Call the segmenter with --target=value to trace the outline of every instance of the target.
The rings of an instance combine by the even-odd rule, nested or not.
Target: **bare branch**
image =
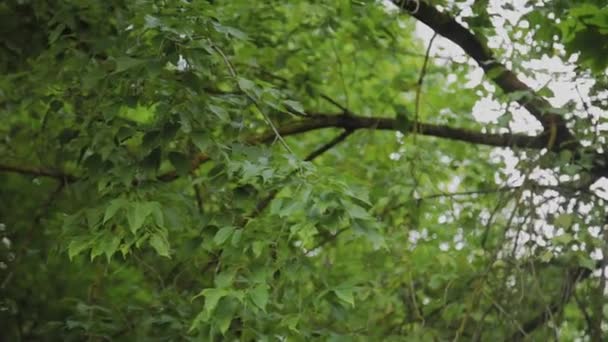
[[[420,123],[410,128],[410,132],[415,130],[418,134],[461,141],[476,144],[503,147],[515,147],[539,149],[545,147],[546,138],[543,136],[532,136],[521,134],[487,134],[460,128],[455,128],[445,125],[438,125],[432,124]],[[385,117],[365,117],[353,115],[310,114],[311,119],[298,121],[280,127],[279,131],[283,136],[287,136],[306,132],[318,129],[334,127],[353,130],[362,129],[367,129],[390,130],[396,131],[401,128],[396,119]],[[251,142],[266,142],[273,139],[272,134],[267,133],[258,137],[251,139]]]
[[[428,26],[437,33],[461,47],[469,56],[473,58],[489,77],[506,93],[523,92],[530,95],[522,97],[516,101],[527,109],[543,126],[546,132],[553,130],[556,134],[555,145],[574,142],[573,136],[567,128],[563,119],[545,98],[540,96],[529,86],[523,82],[510,70],[496,59],[492,52],[481,39],[459,23],[450,15],[440,11],[432,5],[422,0],[416,1],[392,0],[397,6]]]
[[[427,66],[432,45],[434,41],[437,36],[437,33],[434,33],[428,44],[425,55],[419,78],[417,84],[416,94],[415,101],[415,115],[414,120],[415,124],[418,124],[419,120],[420,103],[420,99],[422,88],[423,83],[426,72]],[[414,131],[414,143],[416,139],[416,131]]]
[[[320,94],[321,98],[322,98],[338,108],[339,109],[341,109],[344,114],[349,114],[351,113],[347,108],[328,96],[324,94]]]

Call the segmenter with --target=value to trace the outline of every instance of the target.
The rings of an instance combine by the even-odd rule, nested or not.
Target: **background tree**
[[[606,333],[605,269],[606,261],[606,192],[601,192],[608,170],[606,154],[608,8],[603,0],[523,2],[415,0],[387,1],[46,1],[10,0],[0,3],[0,199],[0,330],[6,340],[418,340],[601,340]],[[426,41],[420,38],[424,23],[434,34]],[[451,44],[451,52],[432,49],[432,44]],[[473,80],[482,71],[483,81]]]

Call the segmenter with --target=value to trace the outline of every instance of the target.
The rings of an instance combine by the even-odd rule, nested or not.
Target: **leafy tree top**
[[[605,302],[606,211],[600,188],[608,173],[606,143],[608,8],[602,0],[526,2],[522,7],[485,1],[398,0],[392,1],[7,1],[0,4],[0,235],[0,326],[10,340],[312,340],[504,340],[581,339],[602,340],[607,310]],[[500,107],[495,120],[477,121],[472,113],[484,97]],[[572,84],[573,96],[559,108],[551,91],[553,80]],[[529,63],[549,56],[560,61],[566,73],[532,69]],[[449,41],[463,51],[461,60],[431,48],[438,40]],[[421,22],[435,33],[430,41],[422,41],[416,33]],[[512,129],[521,116],[536,125],[517,133]],[[485,77],[480,84],[467,87],[472,74],[481,70]],[[545,78],[550,82],[540,87],[533,82]]]

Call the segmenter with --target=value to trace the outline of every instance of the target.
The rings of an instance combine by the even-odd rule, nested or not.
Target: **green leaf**
[[[194,319],[191,324],[188,330],[189,334],[190,333],[194,331],[197,330],[200,325],[207,320],[206,314],[205,310],[201,310]]]
[[[123,198],[118,198],[113,200],[112,200],[108,206],[106,208],[104,215],[103,222],[104,224],[109,220],[114,217],[118,210],[122,208],[127,208],[128,204],[127,200]]]
[[[174,166],[176,170],[179,175],[185,175],[189,173],[191,168],[191,164],[189,158],[185,154],[177,152],[170,152],[168,156],[168,158],[173,166]]]
[[[261,241],[254,241],[252,244],[252,250],[253,254],[256,258],[260,256],[265,246],[265,243]]]
[[[149,14],[146,14],[144,18],[145,23],[144,28],[156,28],[161,26],[162,24],[159,18],[153,16]]]
[[[554,256],[553,252],[549,250],[547,250],[543,252],[540,257],[541,261],[545,262],[546,263],[552,260]]]
[[[225,289],[208,288],[202,291],[202,295],[205,297],[205,301],[204,310],[210,315],[216,307],[220,299],[228,295],[229,291]]]
[[[231,242],[232,246],[238,246],[242,236],[242,231],[240,228],[239,230],[235,230],[232,236]]]
[[[236,227],[229,226],[227,227],[223,227],[220,229],[218,231],[215,235],[213,239],[214,242],[218,245],[222,245],[231,235],[234,231]]]
[[[348,214],[352,219],[360,219],[367,220],[371,219],[371,217],[369,213],[362,207],[358,205],[351,202],[343,201],[343,203]]]
[[[102,219],[100,209],[98,208],[89,208],[84,211],[87,223],[89,227],[96,227],[101,220]]]
[[[207,132],[199,131],[195,131],[197,132],[192,132],[190,136],[192,140],[192,141],[201,152],[205,152],[211,145],[212,142]]]
[[[300,114],[305,114],[305,110],[302,104],[299,102],[291,100],[286,100],[282,102],[287,106],[287,108],[296,112]]]
[[[583,255],[579,255],[578,258],[578,264],[581,266],[593,271],[597,269],[598,267],[598,263],[594,260],[592,259],[588,256]]]
[[[228,122],[230,121],[230,116],[227,111],[223,108],[218,106],[212,105],[208,105],[209,110],[218,117],[221,121]]]
[[[499,76],[504,72],[505,72],[505,68],[500,66],[495,66],[488,70],[486,70],[486,76],[491,79],[495,79]]]
[[[287,327],[292,331],[296,333],[300,332],[297,330],[297,326],[300,320],[300,316],[296,315],[290,315],[282,318],[281,325]]]
[[[226,310],[222,310],[218,309],[214,315],[214,320],[216,323],[219,329],[223,336],[227,332],[230,325],[234,316],[232,311]]]
[[[265,312],[266,310],[266,306],[268,302],[269,295],[267,287],[267,285],[263,284],[256,286],[251,290],[248,292],[249,296],[254,304],[259,308]]]
[[[108,262],[109,262],[114,253],[118,250],[121,241],[120,237],[114,234],[106,234],[102,240],[98,242],[102,251],[105,255]]]
[[[165,257],[170,258],[169,249],[169,244],[166,238],[163,234],[157,233],[151,236],[149,241],[150,245],[154,248],[159,255]]]
[[[145,63],[146,61],[141,59],[137,59],[125,56],[126,57],[119,57],[115,59],[116,65],[116,69],[113,71],[116,73],[122,72],[127,70],[141,65]]]
[[[351,287],[347,288],[341,287],[342,288],[337,288],[333,290],[333,291],[339,299],[349,304],[353,307],[355,306],[354,298],[353,293],[353,288]]]
[[[161,159],[161,149],[162,148],[158,147],[154,149],[143,159],[142,164],[145,169],[149,171],[156,171],[160,167]]]
[[[558,227],[566,229],[571,227],[571,226],[573,222],[574,218],[572,214],[561,214],[554,218],[553,224]]]
[[[90,238],[86,237],[78,237],[73,239],[70,243],[68,247],[68,256],[71,261],[74,257],[79,254],[86,249],[90,248],[91,244],[91,242]]]
[[[215,276],[214,282],[217,288],[227,288],[231,286],[233,282],[236,275],[236,271],[233,269],[228,269],[230,270],[225,270]]]
[[[146,202],[136,202],[131,204],[128,208],[127,213],[127,220],[129,224],[130,231],[134,234],[141,228],[146,219],[152,212],[152,207]]]
[[[260,90],[254,82],[248,79],[243,78],[239,77],[238,80],[238,84],[240,89],[244,92],[251,96],[254,96],[255,98],[259,98],[261,94]]]
[[[165,228],[164,221],[164,214],[163,209],[160,203],[159,202],[151,201],[153,202],[148,202],[149,210],[151,211],[155,224],[159,227]]]
[[[189,329],[190,332],[194,330],[203,322],[208,322],[211,317],[211,315],[217,306],[219,301],[224,297],[228,295],[230,291],[225,289],[208,288],[203,290],[198,294],[191,299],[193,300],[201,296],[204,296],[205,302],[203,310],[196,316],[191,325]]]
[[[558,244],[562,244],[564,245],[568,244],[575,239],[573,237],[572,235],[568,233],[563,233],[565,234],[562,234],[553,238],[552,241]]]
[[[507,94],[507,96],[510,100],[515,101],[521,101],[519,100],[527,99],[532,97],[532,95],[531,91],[527,90],[521,90],[519,91],[514,91]]]
[[[247,35],[243,32],[233,27],[223,25],[217,22],[213,22],[213,26],[217,32],[224,33],[235,38],[242,40],[246,40],[248,39]]]

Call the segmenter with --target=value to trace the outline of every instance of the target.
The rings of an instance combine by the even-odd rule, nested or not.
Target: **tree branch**
[[[419,135],[424,135],[476,144],[500,147],[513,147],[539,149],[546,147],[547,143],[547,135],[532,136],[521,134],[488,134],[460,128],[455,128],[445,125],[419,123],[410,127],[410,132],[414,131]],[[294,121],[277,128],[278,133],[284,137],[304,133],[315,130],[327,128],[341,128],[351,132],[360,129],[374,129],[398,131],[400,126],[395,118],[387,118],[365,117],[347,114],[330,114],[308,113],[307,119]],[[260,135],[255,135],[246,139],[246,143],[253,145],[272,142],[276,136],[275,131],[269,131]],[[192,161],[192,171],[211,159],[207,155],[199,154]],[[174,170],[158,177],[161,181],[170,181],[179,177]]]
[[[533,136],[522,134],[498,134],[484,133],[462,128],[456,128],[445,125],[419,123],[411,126],[409,132],[416,132],[416,134],[459,141],[468,143],[499,147],[512,147],[532,149],[541,149],[547,147],[547,143],[550,138],[548,134]],[[276,128],[280,135],[285,137],[325,128],[340,128],[350,131],[362,129],[373,129],[398,131],[401,127],[395,118],[383,117],[365,117],[347,114],[328,114],[310,113],[308,119],[295,121]],[[43,177],[50,177],[70,183],[75,181],[79,178],[69,174],[41,168],[4,165],[0,165],[0,172],[10,172]],[[605,155],[596,154],[593,159],[595,163],[591,171],[597,178],[608,175],[607,159]],[[246,139],[246,143],[253,145],[272,142],[277,135],[273,130],[259,135],[254,135]],[[195,170],[204,163],[210,160],[210,156],[203,154],[197,154],[191,160],[191,170]],[[178,178],[178,174],[174,170],[157,176],[160,181],[168,182]]]
[[[501,147],[514,147],[540,149],[546,146],[547,137],[541,136],[532,136],[521,134],[488,134],[460,128],[455,128],[445,125],[439,125],[423,123],[410,127],[409,132],[415,131],[418,134],[466,142],[476,144]],[[279,131],[283,136],[287,136],[324,128],[341,128],[350,130],[367,129],[390,130],[397,131],[401,127],[396,119],[385,117],[365,117],[353,115],[310,114],[310,119],[298,121],[280,127]],[[260,136],[250,139],[249,143],[256,143],[272,141],[273,135],[269,132]]]
[[[45,177],[54,178],[58,180],[63,183],[69,183],[73,182],[77,179],[75,176],[61,172],[37,167],[22,166],[10,165],[6,165],[2,164],[4,165],[0,165],[0,172],[5,172],[14,173],[33,176],[40,177]]]
[[[428,26],[436,32],[462,48],[466,54],[473,58],[486,74],[491,79],[506,93],[523,92],[525,95],[516,100],[543,125],[545,132],[555,132],[554,145],[559,146],[565,143],[574,143],[575,139],[567,127],[564,120],[550,104],[547,100],[537,94],[533,89],[523,82],[510,70],[496,59],[492,52],[481,39],[459,23],[447,13],[441,12],[432,5],[422,0],[413,1],[401,0],[392,0],[398,7],[406,11],[415,18]]]

